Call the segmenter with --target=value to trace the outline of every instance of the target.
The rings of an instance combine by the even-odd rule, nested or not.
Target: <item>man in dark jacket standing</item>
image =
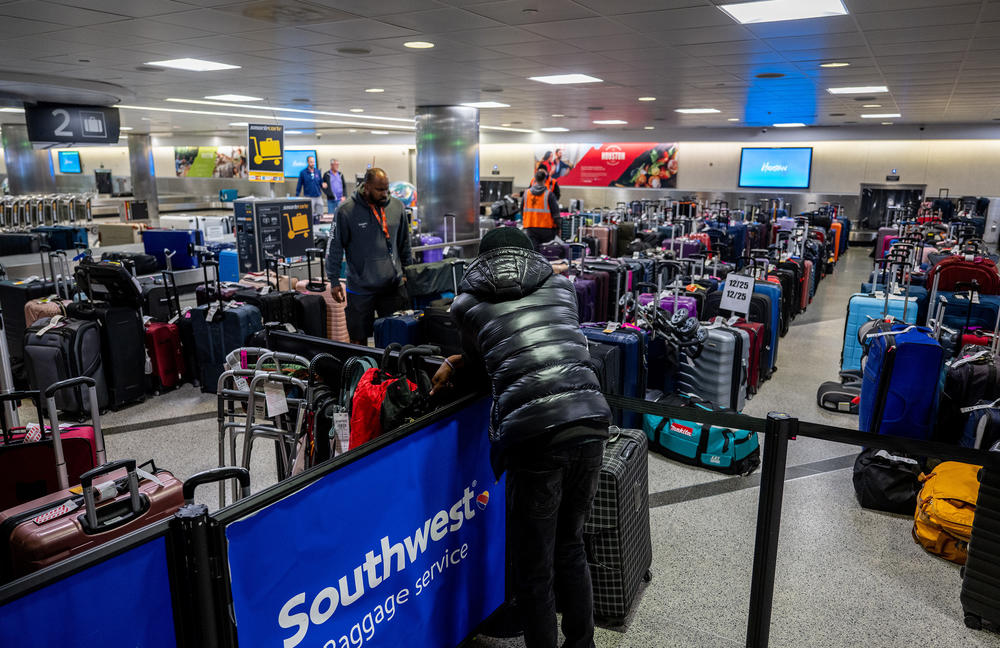
[[[327,200],[327,213],[335,214],[337,207],[346,195],[347,186],[344,177],[339,168],[339,160],[335,159],[330,159],[330,169],[323,174],[322,181],[322,188]]]
[[[575,290],[567,278],[554,274],[546,260],[533,250],[532,242],[516,228],[497,228],[482,237],[479,256],[469,266],[451,310],[461,332],[463,354],[449,357],[433,378],[435,392],[451,382],[454,371],[475,375],[485,370],[492,383],[491,457],[497,476],[507,469],[511,547],[517,604],[524,626],[526,648],[556,648],[558,639],[555,600],[557,594],[561,604],[566,648],[593,648],[593,595],[582,532],[595,495],[611,414],[591,365],[587,341],[579,329]]]
[[[321,175],[316,167],[316,161],[314,156],[307,156],[307,167],[300,172],[296,188],[296,196],[302,195],[311,199],[313,211],[313,215],[324,213],[321,186]]]
[[[341,263],[346,253],[347,266],[346,317],[350,339],[354,344],[366,345],[374,330],[374,322],[376,311],[380,317],[389,316],[403,305],[402,291],[405,280],[404,267],[412,263],[409,229],[402,202],[389,195],[389,179],[381,168],[370,168],[366,173],[362,186],[340,204],[330,234],[326,264],[330,279],[332,297],[339,302],[345,301],[345,292],[340,283]]]

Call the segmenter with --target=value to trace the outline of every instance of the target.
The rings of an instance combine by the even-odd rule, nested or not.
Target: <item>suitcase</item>
[[[989,352],[974,359],[950,362],[946,365],[937,416],[937,422],[933,440],[953,444],[960,444],[967,422],[976,416],[961,410],[985,402],[991,403],[1000,397],[1000,358]]]
[[[883,227],[878,230],[876,237],[875,259],[880,259],[884,257],[886,250],[886,243],[893,238],[898,236],[899,232],[898,228],[892,227]]]
[[[608,255],[611,249],[610,244],[611,232],[609,228],[601,226],[595,226],[591,227],[581,227],[579,233],[581,240],[585,237],[595,239],[597,244],[597,250],[595,254],[601,256]]]
[[[30,232],[40,235],[50,250],[72,250],[76,248],[87,248],[89,244],[87,229],[83,227],[57,226],[45,226],[33,228]]]
[[[191,253],[189,249],[191,245],[200,246],[204,245],[204,238],[201,230],[173,230],[149,229],[143,235],[143,242],[145,253],[156,257],[158,268],[171,268],[176,270],[196,268],[200,266],[197,256]],[[170,259],[170,266],[168,266],[164,250],[175,252]]]
[[[830,228],[832,230],[833,246],[834,260],[839,262],[839,257],[841,253],[841,238],[843,234],[843,225],[839,222],[835,221],[831,223]]]
[[[573,283],[576,294],[578,309],[578,320],[581,322],[587,322],[594,321],[596,317],[597,287],[596,281],[580,278],[571,274],[571,279]]]
[[[28,254],[36,254],[41,250],[42,236],[38,234],[22,233],[5,233],[0,233],[0,256],[6,256]]]
[[[589,341],[613,345],[621,348],[622,364],[619,372],[623,382],[622,392],[624,396],[640,399],[644,398],[647,384],[647,363],[649,342],[647,333],[631,329],[618,329],[607,333],[604,326],[582,325],[581,329]],[[637,413],[625,411],[621,417],[625,425],[632,428],[639,427],[642,418]]]
[[[980,482],[975,515],[972,526],[971,537],[968,547],[968,555],[962,575],[963,579],[960,595],[966,627],[978,630],[984,627],[1000,632],[1000,608],[997,604],[1000,596],[1000,529],[1000,474],[996,469],[984,469],[979,472]]]
[[[218,279],[223,282],[238,282],[239,278],[239,258],[237,250],[226,249],[219,252],[218,257],[219,264],[218,269],[219,274]]]
[[[95,404],[90,409],[91,425],[60,425],[58,418],[46,425],[41,406],[42,395],[39,391],[14,392],[0,396],[0,401],[32,400],[35,408],[38,422],[3,431],[3,437],[0,441],[0,511],[31,501],[78,483],[81,475],[105,460],[104,445],[96,403],[96,392],[91,390],[87,378],[73,378],[50,388],[49,394],[71,389],[77,393],[86,386],[87,402]],[[57,460],[56,442],[60,444],[64,464],[60,466]],[[52,433],[54,429],[61,431],[57,440]],[[50,410],[49,415],[57,414]]]
[[[133,274],[137,276],[146,275],[158,274],[161,269],[156,257],[150,254],[122,252],[106,252],[101,255],[101,261],[109,261],[123,264]]]
[[[157,321],[164,322],[171,318],[164,281],[161,276],[150,276],[139,279],[141,291],[141,311],[143,315]]]
[[[33,388],[43,393],[53,385],[68,379],[85,376],[95,379],[99,410],[108,408],[109,397],[103,364],[100,326],[96,322],[67,318],[43,318],[28,328],[24,335],[25,362],[29,383]],[[89,410],[85,395],[78,390],[61,390],[56,395],[56,404],[59,410],[74,413],[82,413]]]
[[[747,332],[750,344],[748,359],[747,390],[749,394],[755,394],[762,383],[762,377],[760,369],[762,361],[765,359],[764,328],[763,324],[748,321],[744,318],[740,318],[732,325]]]
[[[0,281],[0,311],[3,315],[3,322],[7,339],[8,350],[11,358],[11,368],[16,384],[27,386],[27,377],[24,365],[24,336],[27,325],[24,317],[26,304],[32,300],[47,297],[55,293],[55,285],[53,281],[41,279],[34,279],[30,281]]]
[[[709,336],[697,358],[692,358],[682,353],[676,381],[680,391],[693,394],[720,407],[741,412],[744,406],[747,388],[747,368],[749,364],[750,341],[748,332],[724,325],[705,326]]]
[[[927,320],[929,311],[930,293],[924,286],[910,286],[909,291],[909,297],[916,299],[916,312],[908,308],[907,319],[911,323],[924,324]],[[949,322],[955,323],[960,319],[959,326],[964,326],[966,310],[958,309],[968,303],[968,299],[956,300],[954,307],[945,311],[945,321],[947,326],[953,326]],[[862,283],[859,291],[865,295],[883,291],[883,283]],[[976,326],[982,326],[981,318],[974,317],[972,321]],[[982,296],[982,299],[995,299],[1000,305],[1000,299]],[[988,326],[992,327],[996,311],[994,311],[994,318]]]
[[[539,247],[538,252],[548,260],[571,259],[570,246],[561,242],[551,241],[543,244]]]
[[[861,360],[864,354],[862,346],[858,339],[858,332],[861,326],[870,320],[882,318],[886,308],[887,314],[901,320],[905,319],[904,311],[908,314],[917,312],[916,298],[911,297],[907,299],[903,297],[890,295],[887,303],[884,297],[877,294],[862,294],[858,293],[851,296],[848,304],[841,359],[841,371],[861,371]]]
[[[184,360],[184,353],[181,345],[180,334],[176,324],[157,322],[151,322],[145,326],[145,341],[146,349],[152,368],[152,375],[161,389],[171,389],[179,385],[185,373]]]
[[[419,314],[402,314],[376,319],[374,323],[374,338],[375,348],[384,349],[392,343],[398,343],[403,346],[420,344],[420,329]]]
[[[141,314],[136,308],[128,306],[113,306],[106,302],[78,302],[67,305],[67,310],[71,318],[93,321],[100,325],[102,362],[109,393],[109,406],[115,410],[128,403],[143,400],[147,391],[145,331]]]
[[[859,429],[865,432],[927,440],[932,436],[937,408],[942,365],[944,360],[944,351],[933,335],[931,329],[903,324],[881,324],[875,325],[868,339],[869,348],[864,368],[859,415]]]
[[[623,389],[623,383],[621,373],[622,362],[621,351],[617,346],[595,342],[588,340],[588,344],[591,362],[599,380],[602,390],[607,393],[622,395]],[[621,419],[621,411],[614,411],[614,418],[616,422]]]
[[[650,582],[652,557],[648,499],[648,445],[644,431],[636,429],[619,430],[613,427],[611,438],[606,442],[598,486],[590,516],[584,526],[584,541],[592,580],[595,617],[617,623],[623,622],[635,603],[641,582]]]
[[[52,271],[55,290],[52,295],[29,301],[25,304],[23,310],[25,327],[30,326],[38,320],[44,317],[54,317],[58,315],[66,316],[66,305],[72,302],[74,288],[69,278],[68,264],[64,255],[50,256],[50,267]],[[54,264],[54,258],[61,258],[62,268],[57,269]]]
[[[135,459],[109,462],[81,475],[82,496],[65,489],[0,513],[0,580],[5,582],[28,574],[94,548],[112,540],[172,516],[184,502],[181,482],[169,472],[152,467],[151,478],[138,475]],[[101,503],[95,502],[95,487],[101,493]],[[94,482],[103,476],[108,480],[94,486]]]
[[[224,306],[217,303],[210,306],[204,305],[192,309],[186,314],[190,319],[191,330],[194,340],[201,390],[207,393],[216,393],[226,356],[232,351],[243,346],[249,337],[263,329],[263,322],[260,311],[256,307],[249,304],[231,304]]]
[[[754,286],[754,293],[768,297],[770,310],[768,314],[769,319],[767,323],[768,332],[770,336],[769,363],[771,372],[775,369],[782,322],[782,314],[781,310],[782,300],[782,293],[780,285],[759,279]]]
[[[659,298],[659,308],[669,313],[673,313],[678,308],[687,310],[689,317],[698,318],[698,303],[696,298],[682,294],[676,297],[672,294]],[[654,299],[654,295],[645,293],[639,295],[638,300],[639,304],[644,305],[651,303]]]
[[[1000,294],[1000,275],[998,275],[997,267],[993,260],[985,257],[976,257],[970,260],[962,256],[950,256],[936,263],[927,274],[926,283],[932,286],[937,279],[939,291],[953,291],[957,290],[956,284],[976,281],[978,285],[978,292],[982,295],[995,295]]]
[[[446,357],[462,353],[461,335],[457,325],[450,312],[452,299],[433,300],[424,310],[423,316],[419,319],[420,335],[423,344],[429,344],[440,347],[441,355]]]
[[[307,293],[296,291],[294,297],[294,316],[292,324],[308,335],[315,337],[326,338],[327,334],[328,319],[326,311],[327,303],[325,299],[321,294]]]
[[[443,248],[420,251],[421,263],[430,263],[443,261],[444,255]],[[443,239],[437,236],[428,234],[423,234],[419,236],[419,245],[435,245],[443,243]]]
[[[144,224],[136,223],[100,223],[98,226],[98,240],[102,247],[106,247],[120,245],[128,245],[141,243],[142,239],[142,232],[148,227]]]

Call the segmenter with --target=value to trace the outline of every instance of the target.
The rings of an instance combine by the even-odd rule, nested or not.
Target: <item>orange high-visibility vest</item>
[[[536,195],[529,190],[525,192],[524,199],[522,223],[524,228],[544,228],[551,229],[555,227],[549,207],[548,200],[550,193],[547,189],[542,195]]]

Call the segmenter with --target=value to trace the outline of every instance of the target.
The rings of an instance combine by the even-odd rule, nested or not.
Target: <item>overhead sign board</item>
[[[283,125],[261,124],[248,124],[248,158],[249,180],[260,182],[284,182],[284,177],[283,167],[284,163],[283,130]]]
[[[114,144],[118,142],[120,127],[119,108],[101,106],[43,103],[25,106],[25,116],[29,140],[33,142],[46,143],[73,143]]]

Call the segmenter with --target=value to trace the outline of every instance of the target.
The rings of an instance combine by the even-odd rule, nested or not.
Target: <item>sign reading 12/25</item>
[[[723,289],[723,293],[720,308],[745,315],[748,313],[754,289],[754,279],[748,276],[733,274],[729,274]]]
[[[113,107],[43,103],[25,106],[25,116],[29,139],[33,142],[96,143],[117,143],[119,138],[120,118],[118,109]]]

